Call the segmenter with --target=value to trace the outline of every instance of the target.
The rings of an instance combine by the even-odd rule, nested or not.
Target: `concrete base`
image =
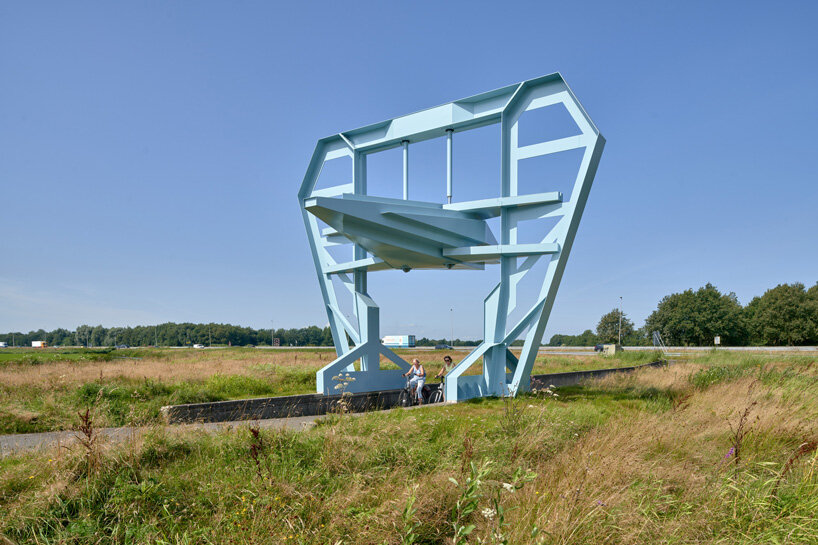
[[[310,394],[179,405],[162,407],[161,412],[167,423],[220,422],[242,420],[254,420],[319,415],[334,411],[341,395],[330,396],[317,394]],[[558,387],[578,384],[585,380],[604,377],[610,374],[633,371],[640,368],[662,366],[664,362],[659,361],[639,366],[549,374],[531,375],[531,388],[542,388],[551,385]],[[348,396],[351,412],[357,412],[390,409],[398,406],[398,400],[402,389],[355,393]],[[440,384],[428,384],[430,388],[437,389]]]

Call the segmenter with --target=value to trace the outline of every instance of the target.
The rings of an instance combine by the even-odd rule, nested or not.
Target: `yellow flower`
[[[34,477],[34,475],[32,475],[28,478],[31,479],[35,478]]]

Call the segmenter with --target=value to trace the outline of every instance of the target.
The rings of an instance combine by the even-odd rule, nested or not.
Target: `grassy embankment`
[[[147,425],[158,421],[160,407],[165,405],[315,392],[315,371],[334,359],[334,351],[325,349],[267,350],[234,348],[211,350],[173,349],[143,349],[108,351],[72,349],[64,350],[0,350],[0,434],[21,433],[70,429],[76,425],[77,413],[90,406],[95,409],[99,426]],[[554,372],[622,365],[651,360],[652,354],[634,353],[615,358],[588,356],[540,356],[534,373]],[[417,357],[428,364],[430,374],[435,374],[443,351],[399,351],[404,358]],[[481,372],[480,366],[475,366],[471,372]]]
[[[518,398],[332,418],[305,432],[238,429],[217,434],[169,432],[161,426],[125,445],[0,459],[0,531],[17,543],[311,543],[346,544],[449,543],[467,531],[468,543],[645,543],[815,543],[818,532],[818,471],[816,453],[818,405],[818,368],[815,357],[719,354],[704,354],[687,363],[609,378],[588,385]]]

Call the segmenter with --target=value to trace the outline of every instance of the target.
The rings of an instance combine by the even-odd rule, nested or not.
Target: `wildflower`
[[[534,408],[534,406],[530,404],[526,407],[529,408]]]
[[[735,453],[735,449],[734,447],[730,447],[724,458],[727,459],[728,459]]]
[[[486,508],[482,509],[481,514],[488,520],[492,520],[496,514],[496,510],[492,508]]]
[[[342,389],[345,386],[342,384],[338,384],[333,388],[336,390]]]
[[[34,475],[32,475],[28,478],[31,479],[35,478],[34,477]]]
[[[515,487],[512,484],[508,483],[502,483],[503,488],[509,492],[513,492],[515,491]]]
[[[606,504],[600,500],[598,500],[596,501],[597,505],[601,506],[605,506]]]

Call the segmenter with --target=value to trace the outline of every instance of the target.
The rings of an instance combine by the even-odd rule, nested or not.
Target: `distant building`
[[[44,348],[48,346],[47,342],[45,341],[32,341],[31,346],[34,348]]]
[[[416,346],[416,340],[415,335],[400,335],[394,336],[386,336],[382,339],[382,343],[385,347],[402,348],[410,348]]]
[[[8,347],[8,346],[7,342],[0,342],[0,348],[4,348]]]

